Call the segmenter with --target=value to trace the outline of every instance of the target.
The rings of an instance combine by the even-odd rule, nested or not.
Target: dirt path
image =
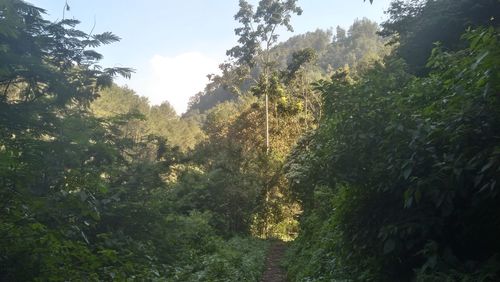
[[[286,275],[285,271],[281,268],[280,264],[284,256],[286,248],[285,243],[277,241],[276,242],[272,242],[267,255],[266,262],[265,270],[262,277],[261,282],[286,282]]]

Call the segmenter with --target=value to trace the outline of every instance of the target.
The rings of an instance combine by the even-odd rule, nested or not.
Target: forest
[[[227,50],[227,58],[202,92],[192,96],[187,112],[179,116],[169,102],[153,105],[136,91],[113,82],[119,76],[127,78],[134,74],[130,67],[102,67],[98,48],[121,40],[112,31],[96,34],[80,31],[78,19],[47,20],[45,10],[22,0],[0,0],[0,281],[442,281],[500,281],[500,0],[393,0],[382,24],[362,17],[348,26],[297,34],[281,42],[277,29],[293,30],[293,20],[303,13],[298,0],[261,0],[254,4],[241,0],[235,13],[237,45]]]

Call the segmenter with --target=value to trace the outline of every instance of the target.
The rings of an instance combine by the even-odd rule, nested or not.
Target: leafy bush
[[[174,267],[174,273],[171,277],[175,281],[259,281],[264,267],[264,262],[268,244],[267,242],[262,240],[249,238],[234,237],[228,241],[218,240],[214,240],[217,247],[213,252],[205,253],[197,258],[196,260],[186,261],[182,265]]]
[[[448,53],[437,46],[428,62],[433,71],[420,79],[407,74],[403,64],[396,60],[388,60],[385,66],[379,65],[356,81],[351,80],[347,72],[337,72],[331,82],[324,81],[317,84],[324,97],[326,116],[314,136],[297,147],[288,164],[288,176],[296,195],[301,199],[306,209],[302,225],[303,232],[292,250],[289,262],[292,277],[298,281],[346,279],[369,281],[405,281],[415,279],[425,281],[470,281],[498,279],[500,246],[497,239],[500,233],[498,182],[500,178],[499,130],[500,126],[500,70],[499,32],[491,28],[468,31],[463,37],[470,43],[467,49]],[[317,195],[328,190],[324,198]]]

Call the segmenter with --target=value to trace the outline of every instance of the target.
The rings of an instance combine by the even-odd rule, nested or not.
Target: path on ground
[[[283,260],[286,248],[285,244],[282,242],[276,241],[272,242],[268,252],[265,264],[265,270],[262,277],[261,282],[286,282],[286,274],[280,265],[282,260]]]

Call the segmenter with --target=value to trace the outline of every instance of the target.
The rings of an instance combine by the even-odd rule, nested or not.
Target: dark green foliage
[[[388,60],[385,66],[379,65],[356,81],[350,80],[347,72],[338,72],[330,81],[319,82],[316,87],[324,96],[325,116],[317,132],[309,139],[304,140],[290,159],[288,173],[293,189],[305,206],[302,238],[298,239],[289,261],[292,277],[299,281],[305,280],[326,281],[347,279],[367,281],[495,281],[500,267],[497,260],[500,249],[497,239],[500,232],[497,215],[500,211],[498,187],[500,160],[498,153],[500,112],[498,95],[500,76],[498,65],[500,61],[498,32],[490,27],[467,32],[463,37],[469,44],[467,48],[456,52],[446,52],[439,48],[435,49],[429,61],[430,74],[419,79],[408,74],[399,60]]]
[[[331,80],[319,80],[314,86],[323,96],[324,116],[316,132],[303,138],[292,153],[285,168],[294,194],[301,202],[305,211],[301,223],[302,233],[293,245],[287,264],[292,281],[493,281],[499,280],[500,265],[498,258],[500,247],[496,238],[500,235],[498,182],[500,162],[498,153],[500,116],[498,95],[500,83],[499,64],[498,1],[394,1],[389,12],[392,18],[384,24],[383,34],[394,36],[392,40],[399,44],[391,58],[370,68],[361,67],[353,75],[346,67],[334,73]],[[337,28],[337,40],[345,41],[346,32]]]
[[[498,29],[498,1],[394,1],[383,32],[400,43],[393,55],[382,60],[390,52],[375,23],[358,19],[348,30],[318,31],[296,36],[278,45],[275,28],[281,26],[291,31],[290,15],[302,13],[294,1],[261,1],[255,10],[244,0],[237,15],[239,44],[227,52],[235,61],[221,65],[222,76],[213,76],[205,91],[192,100],[189,113],[180,118],[168,103],[152,107],[132,90],[112,85],[114,75],[130,76],[129,68],[103,68],[98,64],[102,57],[94,48],[120,40],[109,32],[93,35],[76,30],[77,20],[67,20],[51,23],[42,18],[44,10],[17,0],[7,0],[0,2],[0,281],[258,281],[262,271],[267,242],[242,236],[274,237],[289,240],[298,235],[297,217],[303,209],[300,237],[293,243],[287,262],[292,281],[499,281],[500,196],[497,189],[500,178],[500,37]],[[263,125],[269,122],[269,146]]]
[[[228,282],[237,281],[260,281],[260,276],[264,268],[265,251],[267,250],[268,243],[262,240],[246,238],[234,237],[224,242],[220,240],[212,239],[213,244],[220,250],[215,253],[208,253],[197,259],[195,264],[187,264],[180,268],[176,268],[172,277],[173,281],[224,281]]]
[[[314,49],[310,48],[307,48],[300,50],[293,53],[292,54],[291,60],[287,68],[287,77],[289,80],[295,78],[297,75],[299,70],[303,67],[309,63],[311,63],[317,60],[317,55]]]
[[[382,35],[394,37],[399,44],[398,53],[408,64],[411,73],[422,74],[427,74],[426,63],[436,42],[440,42],[444,47],[450,50],[457,50],[465,47],[466,43],[460,40],[461,36],[466,28],[475,28],[481,26],[498,26],[500,19],[500,4],[498,0],[442,0],[438,1],[428,0],[421,0],[405,1],[400,0],[392,2],[388,12],[390,16],[389,20],[382,24],[383,28]]]
[[[129,69],[101,69],[96,63],[101,56],[85,47],[106,44],[117,40],[114,35],[108,33],[92,37],[74,29],[77,21],[67,20],[56,23],[50,23],[42,19],[43,10],[20,1],[3,1],[0,5],[0,39],[2,43],[0,53],[0,90],[0,174],[1,216],[0,227],[1,236],[0,279],[13,281],[32,280],[36,277],[43,280],[64,280],[69,277],[91,277],[93,270],[101,265],[88,245],[91,236],[88,231],[102,217],[99,208],[101,199],[105,198],[106,182],[101,179],[102,174],[110,173],[110,164],[120,159],[111,145],[113,140],[101,121],[89,116],[81,109],[93,99],[100,88],[107,85],[116,72],[129,76]],[[60,265],[73,265],[65,270]],[[106,139],[110,142],[99,142]]]
[[[180,120],[168,103],[151,107],[131,90],[112,86],[112,78],[116,75],[130,76],[128,68],[101,68],[98,63],[102,56],[91,48],[118,41],[118,37],[110,33],[90,35],[76,29],[77,20],[67,20],[51,23],[42,18],[43,10],[17,0],[0,1],[0,281],[187,281],[241,280],[256,281],[262,270],[266,243],[258,240],[235,238],[227,242],[220,237],[212,222],[213,215],[208,212],[174,210],[168,205],[173,198],[167,176],[174,175],[184,155],[165,138],[181,143],[171,131],[185,129],[177,135],[197,138],[190,128],[198,128],[193,120]],[[195,140],[182,140],[187,148],[194,146]],[[169,119],[181,128],[170,129]]]

